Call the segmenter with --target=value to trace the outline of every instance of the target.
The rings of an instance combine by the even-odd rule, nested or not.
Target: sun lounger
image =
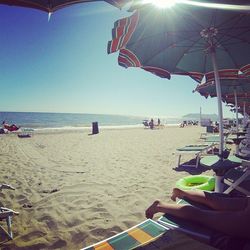
[[[223,179],[223,181],[227,186],[225,191],[223,192],[225,193],[229,193],[233,191],[234,190],[236,190],[243,194],[248,195],[250,195],[250,161],[242,160],[242,162],[241,166],[234,168],[228,171],[225,175]]]
[[[220,142],[220,138],[219,135],[211,135],[206,137],[203,139],[207,142]]]
[[[16,212],[8,208],[2,207],[0,207],[0,221],[2,221],[6,222],[6,228],[2,225],[0,225],[0,228],[4,234],[8,237],[8,239],[12,240],[13,238],[13,234],[11,228],[11,224],[12,216],[17,215],[18,215],[18,212]]]
[[[177,217],[171,215],[165,214],[158,219],[158,222],[164,226],[173,229],[183,232],[190,236],[195,238],[204,243],[209,243],[211,238],[212,233],[213,231],[209,229],[205,228],[200,225],[196,223],[191,222],[187,220],[181,219]],[[190,202],[180,199],[182,200],[178,200],[177,204],[190,204]],[[197,204],[197,206],[201,206],[199,205]]]
[[[231,249],[231,250],[235,249],[239,250],[248,249],[250,248],[244,248],[246,245],[249,246],[250,242],[246,239],[233,238],[229,236],[209,228],[205,228],[199,224],[172,216],[165,214],[158,219],[159,223],[165,226],[182,232],[186,234],[194,239],[211,246],[217,249]],[[206,209],[210,209],[209,207],[185,200],[179,200],[178,203],[191,205]],[[217,194],[220,195],[225,195],[223,194]]]
[[[82,249],[83,250],[113,250],[117,249],[118,250],[126,250],[133,249],[138,247],[147,245],[147,249],[159,249],[159,245],[164,243],[164,239],[167,240],[166,234],[169,229],[154,221],[149,218],[141,223],[129,229],[111,237],[95,244]]]
[[[184,147],[176,149],[176,155],[178,156],[177,163],[177,167],[181,166],[194,167],[198,167],[201,155],[204,155],[215,152],[214,151],[214,149],[216,145],[216,143],[206,143],[208,144],[204,144],[188,145]],[[195,164],[188,163],[186,164],[181,164],[181,158],[183,154],[191,154],[195,155],[196,160]]]

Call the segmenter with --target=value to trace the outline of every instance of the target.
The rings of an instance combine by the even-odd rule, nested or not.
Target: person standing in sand
[[[159,118],[158,119],[158,124],[156,125],[160,126],[161,122]]]
[[[149,121],[149,125],[150,129],[154,129],[154,121],[151,117],[150,123]]]
[[[241,238],[250,239],[250,197],[230,197],[229,195],[223,194],[205,192],[200,190],[195,190],[184,191],[174,187],[171,199],[175,201],[177,197],[181,199],[185,198],[198,203],[208,206],[212,210],[203,209],[192,206],[188,204],[166,204],[158,200],[154,201],[150,207],[145,212],[146,217],[152,219],[157,212],[165,213],[195,222],[233,237],[237,237]]]

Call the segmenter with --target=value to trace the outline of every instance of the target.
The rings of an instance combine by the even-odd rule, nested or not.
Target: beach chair
[[[165,214],[159,218],[157,222],[168,228],[177,230],[182,232],[190,236],[195,239],[200,241],[203,243],[209,244],[213,230],[205,228],[200,225],[196,223],[190,222],[190,221],[173,216],[171,215]],[[185,204],[194,205],[194,203],[188,201],[183,199],[181,199],[176,203],[181,204]],[[200,204],[195,204],[196,206],[205,208],[205,206],[201,206]]]
[[[2,207],[0,207],[0,221],[4,221],[6,224],[6,226],[0,225],[0,228],[2,232],[6,235],[8,239],[12,240],[13,238],[13,234],[11,228],[11,226],[12,216],[17,215],[20,213],[16,212],[15,211],[8,208]],[[6,227],[8,228],[5,228]]]
[[[226,188],[224,191],[224,193],[228,194],[234,190],[236,190],[245,195],[250,195],[250,161],[244,160],[242,160],[241,166],[234,168],[230,169],[225,175],[223,179],[224,184],[226,184]]]
[[[220,142],[220,138],[219,135],[211,135],[204,137],[205,142]]]
[[[162,249],[162,247],[169,239],[167,233],[169,229],[154,221],[150,219],[147,219],[139,224],[111,237],[90,246],[84,248],[81,250],[95,250],[99,249],[112,250],[125,250],[134,249],[143,246],[147,247],[144,249],[150,250]]]
[[[192,238],[196,240],[211,246],[217,249],[229,249],[233,250],[234,249],[241,250],[246,249],[250,249],[250,248],[243,248],[247,245],[248,247],[250,243],[248,239],[237,238],[233,238],[225,234],[219,232],[213,229],[205,228],[199,224],[173,216],[165,214],[158,219],[158,222],[164,226],[173,229],[180,231],[186,234]],[[187,204],[198,207],[206,209],[210,209],[209,207],[196,203],[181,199],[177,203],[183,204]],[[217,195],[223,195],[222,193]]]
[[[220,136],[218,135],[208,135],[210,136],[205,136],[201,138],[207,143],[219,143],[220,141]],[[234,143],[229,137],[228,139],[229,134],[228,133],[224,133],[224,144],[232,144]]]
[[[179,165],[186,167],[184,166],[191,167],[195,167],[197,168],[199,164],[200,158],[203,155],[209,154],[213,154],[214,152],[214,150],[217,144],[215,143],[206,143],[208,144],[204,144],[188,145],[184,147],[176,149],[177,161],[177,167],[181,166]],[[189,161],[189,163],[181,164],[181,158],[183,154],[191,154],[195,155],[195,160],[196,158],[195,164],[191,164]]]

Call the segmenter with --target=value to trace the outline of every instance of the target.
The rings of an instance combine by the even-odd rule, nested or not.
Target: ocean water
[[[141,122],[145,119],[150,119],[150,117],[134,116],[113,115],[95,114],[59,113],[28,112],[0,112],[0,122],[5,121],[10,124],[16,124],[24,128],[43,129],[56,128],[60,129],[61,128],[75,129],[80,128],[87,128],[92,126],[92,122],[98,122],[99,126],[107,127],[138,126],[143,126]],[[177,118],[168,119],[161,119],[162,123],[169,124],[179,124],[182,120]],[[157,119],[157,117],[154,118]]]

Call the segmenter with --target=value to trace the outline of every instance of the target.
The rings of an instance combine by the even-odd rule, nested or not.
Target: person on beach
[[[154,120],[152,118],[149,123],[149,125],[150,129],[154,129]]]
[[[208,206],[212,210],[198,208],[187,204],[167,204],[157,200],[153,202],[145,212],[146,217],[152,219],[155,214],[159,212],[168,214],[195,222],[230,236],[235,237],[250,239],[250,197],[230,197],[229,195],[223,194],[205,192],[200,190],[194,190],[184,191],[174,187],[171,198],[174,202],[177,198],[181,199],[185,198],[192,201]]]
[[[21,127],[18,127],[18,126],[14,124],[10,125],[7,123],[5,122],[7,121],[3,121],[2,124],[3,128],[8,129],[6,130],[13,132],[11,131],[15,131],[19,129]]]

